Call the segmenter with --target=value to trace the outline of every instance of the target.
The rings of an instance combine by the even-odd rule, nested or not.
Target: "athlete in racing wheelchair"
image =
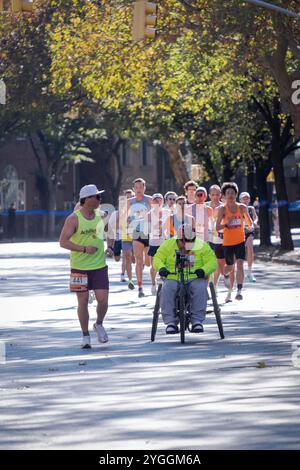
[[[160,306],[163,320],[166,325],[166,334],[174,334],[179,333],[178,322],[180,321],[176,315],[176,300],[180,284],[179,273],[174,270],[179,262],[184,264],[183,273],[189,306],[189,312],[191,325],[191,332],[195,333],[199,333],[203,332],[203,323],[205,319],[208,296],[207,288],[209,275],[217,269],[217,262],[216,257],[213,251],[207,243],[197,238],[192,226],[184,223],[178,230],[178,235],[172,238],[165,240],[156,253],[153,259],[153,267],[165,281],[161,289],[160,296]]]

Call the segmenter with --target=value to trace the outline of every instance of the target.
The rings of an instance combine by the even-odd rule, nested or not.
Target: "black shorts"
[[[217,259],[224,259],[225,257],[222,243],[218,244],[217,244],[210,242],[209,243],[210,247],[211,247],[215,254]]]
[[[152,246],[150,245],[148,252],[148,256],[153,257],[154,257],[159,247],[160,246]]]
[[[146,247],[150,246],[149,245],[149,237],[142,232],[134,231],[133,234],[133,241],[136,241],[141,243]]]
[[[121,240],[116,240],[114,243],[113,247],[113,251],[114,255],[115,256],[117,257],[121,255],[122,244]]]
[[[251,235],[254,239],[254,232],[245,232],[245,235],[246,241]]]
[[[88,278],[88,283],[87,290],[98,290],[96,289],[105,290],[109,290],[108,268],[108,266],[99,269],[93,270],[80,270],[72,268],[70,272],[75,273],[87,274]]]
[[[225,261],[227,265],[233,265],[234,263],[234,258],[239,259],[245,260],[246,259],[246,255],[245,242],[236,245],[228,246],[223,246],[224,253],[225,257]]]

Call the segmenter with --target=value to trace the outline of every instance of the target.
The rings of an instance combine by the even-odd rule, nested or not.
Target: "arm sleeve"
[[[206,276],[207,276],[216,271],[217,267],[217,260],[215,254],[208,244],[206,243],[205,243],[202,248],[203,252],[204,266],[203,264],[202,268],[204,271]]]
[[[153,266],[154,270],[158,272],[162,267],[166,267],[167,253],[167,241],[168,243],[167,239],[166,241],[162,243],[162,244],[157,251],[153,259]]]

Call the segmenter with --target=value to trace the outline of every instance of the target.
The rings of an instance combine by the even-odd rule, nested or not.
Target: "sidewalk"
[[[291,230],[294,244],[294,250],[287,252],[280,250],[280,240],[272,236],[271,239],[273,246],[266,248],[261,248],[259,245],[260,240],[254,240],[255,259],[263,261],[269,261],[284,264],[300,265],[300,228],[295,228]]]

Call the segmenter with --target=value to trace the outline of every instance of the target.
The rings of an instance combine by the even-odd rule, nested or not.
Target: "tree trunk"
[[[294,127],[295,134],[295,138],[300,139],[300,104],[294,105],[296,104],[292,103],[290,105],[290,111]]]
[[[247,190],[250,194],[253,201],[256,196],[257,196],[255,186],[255,168],[253,164],[253,163],[249,164],[248,163],[247,176]]]
[[[281,244],[281,249],[290,251],[294,250],[294,246],[291,234],[291,230],[289,214],[288,207],[288,199],[285,180],[284,173],[283,161],[278,133],[273,131],[272,142],[272,156],[275,185],[276,190],[278,207],[279,217],[280,234]]]
[[[116,167],[116,175],[114,183],[112,190],[112,198],[113,204],[116,208],[118,205],[118,200],[120,192],[120,190],[122,182],[123,174],[120,151],[120,147],[121,145],[124,141],[123,140],[119,138],[115,144],[112,152],[115,159]]]
[[[260,241],[260,246],[271,246],[271,231],[269,213],[269,206],[267,184],[266,178],[269,171],[269,169],[266,169],[260,162],[256,167],[256,175],[257,193],[260,201],[259,212]]]
[[[48,185],[49,189],[48,210],[48,237],[53,240],[56,236],[55,229],[55,222],[56,200],[56,179],[52,179],[52,166],[48,166]]]
[[[230,157],[226,152],[225,153],[223,148],[221,148],[221,152],[223,165],[223,182],[227,182],[231,181],[234,174],[233,175],[233,171],[231,167],[231,162]]]
[[[180,147],[179,143],[167,141],[162,142],[162,147],[168,152],[170,159],[170,164],[173,172],[175,176],[177,182],[179,186],[183,187],[186,182],[190,179],[187,170],[185,162],[180,151]]]

